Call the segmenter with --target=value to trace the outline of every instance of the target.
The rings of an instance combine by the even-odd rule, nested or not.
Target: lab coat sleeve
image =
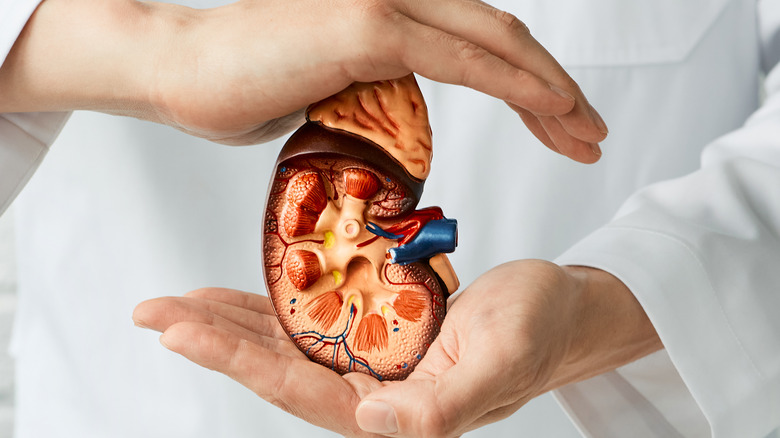
[[[556,260],[560,264],[592,266],[609,272],[622,280],[637,297],[659,334],[666,349],[620,369],[556,391],[555,396],[585,435],[602,437],[621,436],[665,436],[764,437],[780,426],[780,67],[776,66],[780,53],[780,9],[774,1],[764,1],[762,15],[765,66],[773,66],[765,81],[766,99],[760,109],[750,117],[742,128],[718,139],[704,149],[700,170],[687,176],[648,187],[631,197],[610,223],[584,239]]]
[[[35,171],[70,114],[65,112],[56,113],[8,113],[0,114],[0,214],[4,212]],[[4,62],[19,34],[41,0],[0,0],[0,66]],[[4,92],[0,88],[0,100]]]

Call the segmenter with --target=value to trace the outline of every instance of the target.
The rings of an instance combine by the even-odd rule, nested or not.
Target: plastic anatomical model
[[[438,334],[445,314],[447,296],[458,288],[458,281],[445,254],[456,249],[457,221],[445,218],[438,207],[415,210],[430,168],[432,154],[431,135],[425,103],[413,75],[396,80],[354,84],[343,91],[307,108],[307,122],[291,136],[279,155],[266,207],[263,238],[264,273],[269,293],[279,321],[296,345],[311,359],[340,373],[365,372],[381,380],[402,380],[414,369]]]

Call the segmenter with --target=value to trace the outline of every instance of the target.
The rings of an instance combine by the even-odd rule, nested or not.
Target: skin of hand
[[[163,345],[201,365],[226,374],[270,402],[314,424],[348,436],[451,437],[507,417],[531,399],[550,390],[606,372],[663,348],[660,340],[640,305],[622,282],[602,270],[582,267],[562,267],[536,259],[506,263],[487,272],[452,300],[440,334],[412,374],[403,382],[380,382],[365,374],[353,373],[341,376],[307,359],[280,328],[267,297],[226,289],[199,289],[182,298],[166,297],[140,303],[132,316],[137,325],[160,331]]]
[[[0,112],[57,111],[83,109],[135,117],[168,125],[197,136],[230,145],[254,144],[279,136],[300,124],[305,106],[342,90],[352,82],[397,78],[413,72],[435,81],[466,86],[507,102],[546,146],[579,162],[594,163],[601,153],[597,143],[606,137],[607,128],[577,85],[516,17],[475,0],[254,0],[245,0],[212,9],[194,9],[177,5],[129,0],[44,0],[32,16],[0,70]]]

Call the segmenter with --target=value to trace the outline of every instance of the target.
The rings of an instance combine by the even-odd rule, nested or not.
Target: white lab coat
[[[460,245],[452,260],[465,285],[491,267],[511,259],[535,257],[595,266],[614,273],[632,289],[656,326],[666,349],[620,369],[556,391],[556,397],[583,435],[598,437],[709,436],[762,438],[780,426],[780,268],[780,68],[768,73],[765,104],[759,109],[759,73],[776,65],[780,55],[780,2],[771,0],[560,0],[553,2],[494,2],[522,18],[539,40],[564,64],[611,127],[602,160],[592,167],[574,163],[543,148],[503,104],[467,89],[422,82],[434,129],[435,160],[421,205],[437,204],[460,222]],[[331,436],[270,406],[225,377],[194,366],[157,345],[154,334],[133,327],[128,317],[137,301],[211,285],[263,292],[259,254],[261,212],[272,165],[281,142],[250,148],[223,148],[150,123],[90,113],[75,113],[38,172],[16,202],[20,299],[13,351],[18,360],[17,437],[184,437]],[[0,127],[0,201],[8,204],[57,132],[66,115],[4,115]],[[545,395],[503,422],[472,432],[469,436],[577,436]],[[0,49],[9,46],[25,14],[0,18]],[[0,0],[1,10],[36,1]]]

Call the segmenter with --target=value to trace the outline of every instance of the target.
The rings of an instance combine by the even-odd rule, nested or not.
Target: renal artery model
[[[266,206],[263,237],[264,272],[269,294],[280,323],[298,347],[311,359],[340,373],[363,372],[382,380],[403,379],[415,368],[437,335],[446,312],[446,298],[458,288],[458,280],[444,252],[453,252],[457,242],[457,222],[444,216],[438,207],[415,210],[430,168],[432,154],[431,135],[425,103],[413,75],[396,80],[354,84],[343,91],[309,107],[305,124],[289,138],[279,157]]]

